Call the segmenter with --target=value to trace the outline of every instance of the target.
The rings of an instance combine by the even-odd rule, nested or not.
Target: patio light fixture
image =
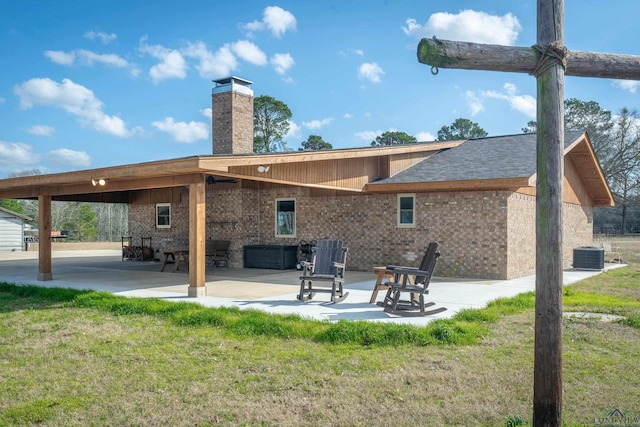
[[[101,178],[99,179],[92,179],[91,182],[93,186],[104,186],[106,183],[105,179]]]
[[[260,173],[264,173],[269,171],[270,167],[270,166],[259,165],[257,168],[257,171]]]

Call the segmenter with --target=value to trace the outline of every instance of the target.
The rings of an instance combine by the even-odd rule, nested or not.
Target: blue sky
[[[405,131],[423,141],[434,140],[438,130],[461,116],[475,121],[491,135],[517,134],[535,115],[535,78],[519,74],[441,69],[437,77],[416,60],[416,48],[421,37],[526,46],[536,42],[536,1],[414,1],[402,0],[334,1],[169,1],[7,0],[0,2],[0,179],[13,172],[36,168],[51,173],[212,153],[210,116],[212,79],[234,75],[253,81],[254,95],[270,95],[286,103],[293,113],[291,131],[286,140],[288,148],[295,150],[313,133],[339,148],[368,146],[375,136],[387,130]],[[565,45],[570,49],[640,55],[639,1],[565,0]],[[638,82],[621,82],[604,79],[566,77],[565,97],[597,102],[614,113],[622,107],[638,108]]]

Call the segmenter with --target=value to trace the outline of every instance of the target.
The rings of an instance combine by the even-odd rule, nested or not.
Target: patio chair
[[[222,266],[229,267],[229,250],[231,241],[227,240],[215,240],[211,239],[206,241],[206,245],[205,256],[211,260],[211,264],[215,267],[220,267]]]
[[[301,282],[299,295],[296,297],[301,301],[306,301],[311,300],[316,293],[322,292],[331,294],[331,301],[335,303],[343,301],[349,294],[343,291],[344,275],[346,263],[347,248],[343,247],[343,240],[324,240],[318,240],[313,252],[311,261],[302,261],[303,274],[300,278]],[[326,284],[325,287],[316,287],[318,282]]]
[[[444,307],[426,311],[426,308],[436,305],[433,302],[425,303],[425,297],[429,292],[428,287],[438,259],[440,255],[438,251],[438,243],[433,242],[428,245],[421,263],[418,268],[399,266],[387,266],[387,270],[393,272],[393,280],[384,284],[389,287],[383,302],[379,303],[387,313],[403,316],[423,316],[436,314],[448,310]],[[409,294],[408,298],[402,299],[403,294]]]

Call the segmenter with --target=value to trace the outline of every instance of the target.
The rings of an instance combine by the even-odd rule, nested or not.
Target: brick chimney
[[[212,81],[216,84],[212,91],[212,142],[213,154],[245,154],[253,152],[253,90],[249,87],[253,82],[238,77],[232,76]]]

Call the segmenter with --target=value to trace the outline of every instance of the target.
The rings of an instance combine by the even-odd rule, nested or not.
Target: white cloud
[[[97,99],[91,90],[68,79],[64,79],[59,83],[47,78],[34,78],[14,87],[14,93],[20,97],[20,108],[29,109],[37,105],[50,106],[60,108],[76,116],[82,126],[91,128],[99,132],[106,133],[121,137],[131,136],[123,120],[116,116],[109,116],[102,111],[103,105],[101,101]]]
[[[267,56],[258,46],[251,42],[246,40],[241,40],[236,42],[231,45],[231,50],[239,57],[244,60],[253,64],[261,66],[266,65],[267,61]]]
[[[80,49],[75,51],[79,59],[88,65],[93,66],[94,62],[101,63],[110,66],[118,68],[124,68],[130,65],[129,64],[128,61],[119,56],[115,54],[99,54],[89,51]]]
[[[167,117],[162,121],[155,121],[151,124],[159,130],[167,133],[173,136],[174,140],[178,142],[191,143],[203,139],[207,139],[209,136],[209,127],[206,123],[190,121],[189,123],[185,122],[175,122],[172,117]]]
[[[518,89],[513,83],[505,83],[504,88],[506,92],[502,93],[493,91],[482,91],[481,96],[485,98],[491,98],[495,99],[506,100],[512,109],[521,113],[531,118],[536,118],[536,99],[529,95],[518,95]]]
[[[416,136],[417,141],[420,142],[435,141],[436,139],[433,134],[432,134],[429,132],[419,132]]]
[[[289,123],[289,130],[286,136],[285,137],[286,139],[293,138],[299,139],[301,136],[301,127],[294,122],[290,120]]]
[[[420,38],[436,36],[437,38],[451,40],[504,45],[514,45],[522,28],[517,17],[509,13],[502,16],[492,15],[482,12],[466,9],[457,14],[442,12],[432,14],[424,25],[419,25],[415,19],[406,19],[406,26],[401,28],[407,35]]]
[[[254,21],[246,24],[242,27],[251,32],[256,31],[267,30],[271,31],[272,35],[277,38],[281,37],[287,30],[295,30],[297,24],[295,16],[292,13],[277,6],[269,6],[264,9],[262,21]]]
[[[72,65],[75,60],[75,54],[73,51],[69,52],[47,50],[43,54],[53,62],[60,65]]]
[[[368,131],[358,132],[354,135],[358,138],[369,142],[375,140],[375,138],[383,133],[384,132],[379,130],[377,131]]]
[[[349,113],[345,113],[343,116],[343,118],[348,119],[349,119],[353,118],[353,115]]]
[[[107,44],[117,39],[117,35],[113,33],[107,34],[109,33],[102,32],[88,31],[88,32],[84,34],[84,37],[92,41],[98,39],[104,44]]]
[[[273,67],[278,74],[283,74],[287,72],[295,63],[292,57],[289,53],[281,54],[283,53],[276,53],[271,57],[270,62]]]
[[[47,153],[47,158],[54,164],[58,166],[69,167],[86,167],[90,166],[91,162],[91,157],[85,152],[76,151],[68,149],[56,149],[58,150],[53,150]]]
[[[6,102],[6,99],[1,97],[0,98],[0,104],[2,104]]]
[[[384,75],[384,71],[382,69],[377,63],[373,62],[374,63],[365,63],[361,64],[358,71],[360,77],[369,80],[374,83],[380,83],[382,75]]]
[[[627,91],[634,94],[636,93],[638,87],[640,87],[640,81],[624,80],[611,80],[612,84],[616,87]]]
[[[314,120],[307,122],[302,122],[302,126],[308,129],[315,130],[321,129],[323,127],[329,124],[333,121],[333,118],[323,118],[325,119],[318,120]]]
[[[50,136],[54,134],[55,132],[55,128],[45,125],[34,125],[27,129],[27,132],[34,135],[43,136]]]
[[[204,116],[210,119],[212,118],[212,108],[206,108],[201,110],[200,109],[200,113]]]
[[[364,54],[363,50],[359,49],[352,49],[351,52],[356,55],[360,56],[364,56]]]
[[[471,91],[467,91],[465,94],[465,98],[467,102],[471,116],[475,116],[484,110],[484,106],[483,101],[475,92]]]
[[[215,53],[210,52],[202,41],[195,43],[190,43],[187,48],[182,51],[185,56],[197,59],[199,63],[196,67],[201,77],[206,78],[212,78],[228,76],[238,67],[237,59],[233,53],[229,44],[225,44]]]
[[[146,45],[146,36],[140,39],[139,51],[150,55],[160,60],[160,62],[150,68],[149,75],[154,83],[158,83],[164,80],[175,78],[180,79],[184,79],[188,68],[185,60],[180,52],[176,50],[167,48],[160,45]]]
[[[0,165],[7,167],[15,167],[32,166],[37,164],[39,160],[39,156],[32,151],[32,146],[27,144],[2,141],[0,141]]]
[[[123,58],[115,54],[99,54],[94,52],[81,49],[67,52],[59,51],[53,51],[49,50],[44,52],[43,54],[53,62],[60,65],[70,66],[76,63],[92,67],[95,63],[99,63],[108,66],[116,68],[129,68],[132,75],[136,76],[139,74],[139,70],[133,65]]]

